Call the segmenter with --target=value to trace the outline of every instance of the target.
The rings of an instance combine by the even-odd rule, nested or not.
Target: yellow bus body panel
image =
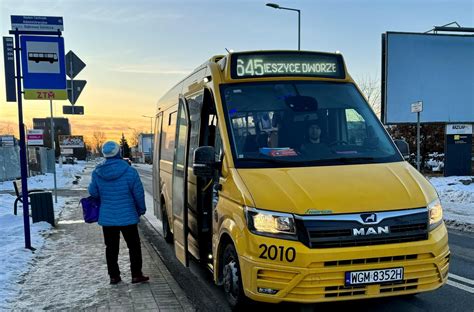
[[[275,303],[285,301],[306,303],[361,299],[391,296],[422,292],[437,289],[446,283],[448,275],[449,259],[448,237],[445,225],[443,224],[430,233],[428,240],[406,243],[354,247],[310,249],[300,242],[270,238],[251,234],[247,229],[238,242],[239,257],[243,286],[246,296],[254,300]],[[404,267],[404,283],[378,284],[350,287],[345,287],[345,272],[367,270],[395,268]],[[296,254],[294,261],[288,264],[283,256],[283,262],[278,256],[276,260],[262,259],[258,258],[262,252],[261,244],[269,246],[274,245],[286,249],[291,247],[295,248]],[[262,294],[257,291],[259,287],[279,290],[275,295]]]
[[[430,183],[410,165],[406,162],[354,165],[290,168],[252,169],[238,169],[239,173],[254,199],[256,208],[299,214],[360,213],[425,207],[429,203],[436,198],[436,193]]]
[[[219,216],[218,232],[213,243],[215,267],[219,265],[219,244],[223,235],[229,235],[238,252],[244,292],[253,300],[275,303],[285,301],[306,303],[382,297],[427,291],[437,289],[446,283],[449,265],[449,252],[447,231],[444,223],[429,233],[429,240],[402,243],[338,248],[309,248],[301,242],[255,235],[247,229],[243,206],[251,204],[258,208],[304,215],[310,209],[314,212],[331,210],[333,214],[396,210],[425,207],[428,203],[437,198],[435,190],[427,180],[406,162],[393,163],[295,168],[247,169],[230,169],[226,179],[221,179],[222,189],[218,206]],[[404,284],[377,284],[354,287],[345,287],[345,272],[391,268],[404,267]],[[262,245],[275,246],[279,250],[295,249],[295,259],[289,263],[280,253],[274,260],[260,258],[263,250]],[[259,287],[279,290],[275,295],[263,294],[256,291]],[[215,276],[217,282],[217,270]]]

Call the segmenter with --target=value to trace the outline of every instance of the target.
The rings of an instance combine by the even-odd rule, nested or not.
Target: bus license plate
[[[388,269],[370,270],[365,271],[361,271],[345,272],[345,286],[353,285],[372,284],[390,282],[398,281],[402,281],[404,277],[404,272],[403,268],[392,268]]]

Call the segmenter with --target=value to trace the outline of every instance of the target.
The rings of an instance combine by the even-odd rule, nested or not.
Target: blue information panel
[[[67,100],[66,80],[64,50],[64,38],[60,37],[36,36],[21,36],[21,55],[22,65],[23,85],[25,93],[25,99],[33,99],[42,100],[46,99],[61,100]]]
[[[41,16],[23,16],[11,15],[11,22],[12,30],[29,31],[64,31],[63,24],[63,17]]]
[[[6,92],[6,98],[7,102],[16,102],[15,68],[14,57],[14,45],[12,37],[3,37],[4,57],[5,78]]]

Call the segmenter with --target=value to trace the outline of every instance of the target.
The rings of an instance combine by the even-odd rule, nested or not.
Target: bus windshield
[[[401,157],[374,114],[354,85],[350,83],[295,81],[279,82],[268,82],[229,84],[221,86],[221,93],[236,167],[279,167],[376,163],[402,161]]]

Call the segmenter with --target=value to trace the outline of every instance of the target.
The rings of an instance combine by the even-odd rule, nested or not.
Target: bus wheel
[[[225,248],[223,255],[223,285],[227,300],[232,308],[240,306],[245,303],[245,297],[242,285],[241,279],[240,268],[237,254],[235,248],[232,244],[228,244]]]
[[[173,235],[170,229],[168,216],[167,215],[166,211],[166,207],[164,203],[162,205],[162,220],[163,236],[166,242],[169,243],[173,243],[174,239],[173,240]]]

